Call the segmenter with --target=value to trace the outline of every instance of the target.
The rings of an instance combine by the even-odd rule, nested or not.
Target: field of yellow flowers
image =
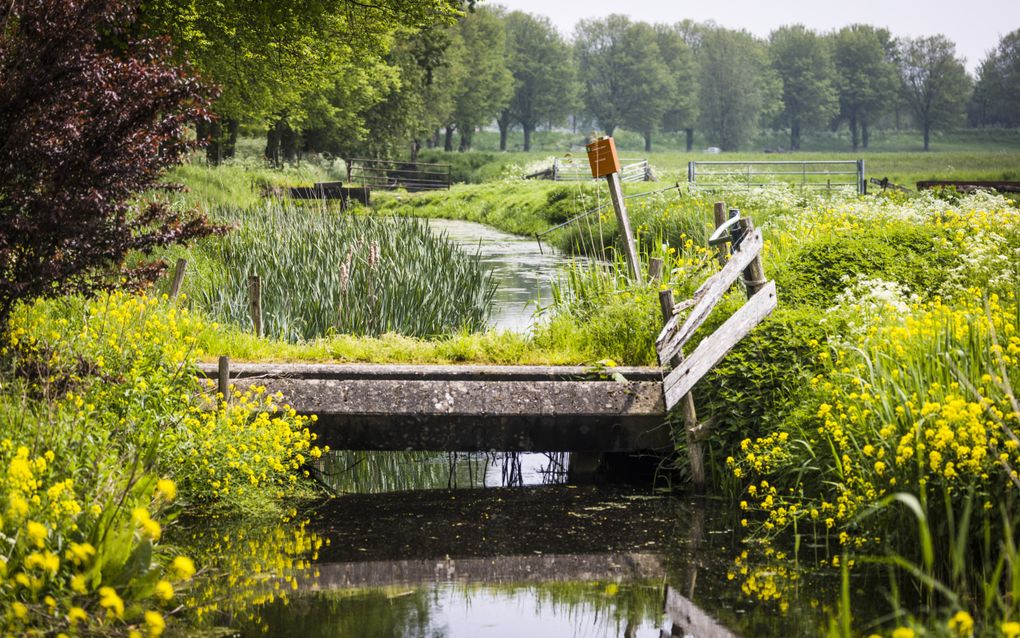
[[[182,308],[163,299],[112,292],[87,302],[71,298],[22,306],[11,320],[0,393],[0,631],[2,635],[93,635],[160,636],[178,615],[196,607],[185,603],[195,598],[196,572],[206,565],[165,542],[164,530],[181,513],[202,507],[227,510],[265,506],[264,499],[282,495],[296,483],[307,459],[321,455],[306,420],[275,397],[257,389],[223,400],[197,382],[195,335],[207,327]],[[304,537],[289,542],[307,549]]]

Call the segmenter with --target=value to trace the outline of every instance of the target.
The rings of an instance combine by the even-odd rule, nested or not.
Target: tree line
[[[762,128],[788,132],[788,150],[798,150],[806,133],[847,128],[852,149],[867,148],[875,126],[920,129],[926,151],[933,131],[964,125],[1020,127],[1020,29],[1002,38],[971,78],[947,37],[897,38],[886,29],[860,23],[822,34],[799,25],[779,27],[766,38],[708,23],[649,24],[619,15],[579,21],[568,40],[547,18],[493,6],[474,6],[454,0],[387,0],[376,13],[351,0],[318,0],[301,3],[148,0],[142,4],[139,28],[172,39],[180,56],[222,91],[213,107],[220,118],[200,128],[212,162],[232,156],[240,127],[266,131],[266,156],[276,163],[289,160],[304,152],[326,152],[345,157],[391,157],[426,148],[469,150],[474,132],[495,122],[500,132],[500,149],[506,150],[510,131],[523,131],[523,150],[530,150],[535,130],[565,126],[584,131],[597,129],[611,135],[619,126],[643,134],[647,151],[658,133],[685,134],[687,150],[693,148],[695,131],[708,144],[727,150],[744,148]]]

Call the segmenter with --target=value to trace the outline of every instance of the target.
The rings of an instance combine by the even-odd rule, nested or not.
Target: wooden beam
[[[760,230],[755,230],[752,234],[744,239],[724,268],[708,279],[696,293],[701,299],[675,334],[664,343],[656,343],[660,361],[663,365],[677,353],[703,323],[726,292],[758,255],[763,247],[763,238]]]
[[[770,281],[728,319],[713,334],[702,341],[692,354],[678,367],[671,371],[664,382],[666,409],[673,409],[701,378],[723,358],[727,352],[731,349],[759,323],[770,314],[777,304],[775,281]]]

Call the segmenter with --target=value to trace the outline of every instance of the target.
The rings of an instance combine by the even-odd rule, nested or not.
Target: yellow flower
[[[168,601],[172,599],[174,595],[174,590],[172,584],[164,579],[157,582],[154,589],[154,595],[159,599],[163,601]]]
[[[28,610],[27,606],[20,602],[14,602],[11,606],[11,610],[16,618],[22,620],[26,618],[28,614]]]
[[[77,574],[72,577],[70,583],[72,590],[78,593],[87,593],[86,579],[83,574]]]
[[[100,600],[99,603],[108,613],[118,618],[122,617],[124,612],[124,602],[112,587],[105,586],[99,589]]]
[[[96,553],[95,547],[88,543],[80,543],[71,542],[66,554],[67,558],[72,560],[77,566],[88,562]]]
[[[156,485],[156,492],[164,497],[168,501],[173,501],[176,497],[177,489],[175,483],[169,479],[160,479]]]
[[[161,635],[165,629],[165,621],[160,613],[156,611],[149,610],[144,613],[144,620],[150,637],[155,638]]]
[[[915,638],[916,634],[912,628],[906,627],[898,627],[891,633],[891,638]]]
[[[189,558],[185,556],[178,556],[173,559],[168,570],[175,579],[184,581],[188,580],[194,575],[195,571],[194,562]]]
[[[1004,638],[1016,638],[1020,637],[1020,622],[1014,621],[1003,622],[1001,626],[1001,630]]]
[[[80,607],[75,606],[71,607],[67,615],[68,620],[71,626],[75,626],[79,622],[87,620],[87,613]]]
[[[974,624],[973,617],[967,612],[962,610],[955,613],[950,619],[947,624],[948,629],[957,636],[964,637],[972,636]]]
[[[26,531],[29,538],[38,548],[44,547],[48,532],[47,528],[43,525],[34,521],[29,521],[26,527]]]

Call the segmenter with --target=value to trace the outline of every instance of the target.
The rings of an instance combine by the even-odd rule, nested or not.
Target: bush
[[[211,232],[204,218],[155,203],[138,206],[134,195],[156,185],[165,169],[180,162],[194,144],[187,139],[187,124],[204,115],[200,84],[171,64],[166,49],[151,42],[134,43],[125,39],[133,5],[123,0],[68,2],[61,0],[17,0],[0,10],[0,75],[4,87],[0,94],[0,210],[0,326],[4,326],[16,302],[41,296],[55,297],[72,291],[88,292],[119,281],[107,279],[110,271],[120,270],[129,251],[147,251]],[[124,273],[124,283],[149,279],[160,271],[158,265],[142,263]],[[103,49],[104,44],[119,42],[120,50]]]

